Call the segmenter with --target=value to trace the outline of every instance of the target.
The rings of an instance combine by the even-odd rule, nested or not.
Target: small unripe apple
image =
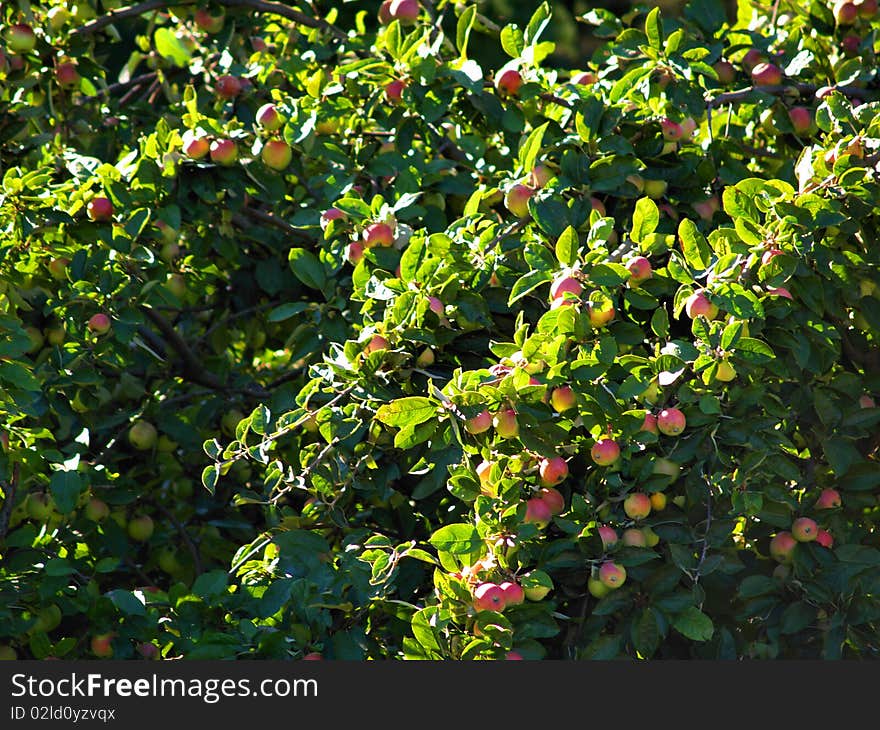
[[[630,273],[629,284],[636,285],[652,277],[652,267],[650,262],[645,256],[637,256],[626,262],[626,268]]]
[[[29,517],[39,522],[46,522],[54,514],[54,506],[53,501],[49,495],[45,492],[34,492],[29,494],[26,500],[26,510]]]
[[[710,320],[714,319],[717,315],[719,311],[717,305],[710,301],[705,292],[701,290],[693,293],[686,301],[685,306],[685,312],[689,318],[694,319],[698,316],[702,316]]]
[[[505,607],[522,604],[525,599],[525,594],[523,589],[517,582],[505,581],[500,584],[499,587],[503,592]]]
[[[561,492],[553,488],[546,487],[539,490],[537,499],[538,498],[544,501],[553,516],[560,514],[565,509],[565,499]]]
[[[406,85],[404,81],[400,80],[393,80],[386,85],[384,89],[384,94],[386,99],[389,103],[396,104],[402,100],[402,95]]]
[[[238,159],[238,148],[235,141],[227,138],[216,139],[210,143],[209,151],[211,160],[217,164],[225,166],[229,166],[235,163]]]
[[[78,86],[81,78],[75,63],[68,61],[57,64],[55,71],[55,77],[59,85],[65,89],[72,89]]]
[[[807,135],[811,130],[813,122],[812,113],[809,108],[801,106],[795,106],[788,110],[788,115],[795,133],[801,136]]]
[[[778,533],[771,539],[769,549],[771,557],[779,563],[790,564],[793,560],[793,552],[797,544],[797,542],[789,531],[783,531]]]
[[[435,355],[433,350],[429,347],[425,347],[416,359],[416,365],[420,368],[430,367],[435,361]]]
[[[97,313],[90,318],[87,323],[88,329],[99,335],[105,334],[111,329],[111,320],[105,313]]]
[[[553,176],[553,173],[551,169],[545,165],[539,164],[532,169],[528,177],[530,186],[537,189],[542,188],[546,185]]]
[[[515,410],[509,408],[499,411],[494,417],[493,422],[497,434],[502,438],[509,439],[518,437],[519,433],[519,427]]]
[[[473,593],[474,599],[473,604],[475,611],[483,611],[487,610],[499,612],[503,611],[506,605],[505,594],[501,587],[497,584],[486,582],[476,586]]]
[[[771,63],[765,62],[760,62],[751,71],[751,78],[754,85],[759,86],[773,86],[781,84],[783,79],[783,74],[781,69],[777,66]]]
[[[31,26],[24,23],[12,24],[7,30],[5,36],[6,38],[7,48],[14,53],[18,54],[29,53],[35,48],[36,42],[36,36]]]
[[[17,660],[18,656],[14,648],[7,645],[0,645],[0,661],[12,661]]]
[[[716,380],[723,382],[729,382],[735,379],[736,375],[736,372],[733,366],[726,360],[722,360],[717,363],[717,368],[714,376]]]
[[[158,437],[158,433],[155,427],[151,422],[142,419],[135,422],[130,428],[128,434],[129,441],[137,450],[150,450],[155,444]]]
[[[111,220],[113,215],[113,206],[111,202],[108,198],[102,196],[98,196],[89,201],[87,205],[87,214],[90,220],[97,222],[105,222]]]
[[[791,533],[795,540],[799,542],[809,542],[815,540],[819,528],[815,521],[806,517],[802,517],[795,520],[792,525]]]
[[[540,530],[549,524],[553,516],[549,506],[545,501],[537,497],[529,499],[526,503],[526,510],[524,518],[524,522],[528,524],[536,524]]]
[[[109,658],[113,656],[112,640],[114,637],[114,633],[106,633],[93,636],[90,642],[90,647],[92,652],[96,657],[103,658]]]
[[[638,397],[642,400],[651,405],[655,405],[659,400],[661,394],[661,390],[658,379],[654,377],[651,381],[644,392]]]
[[[628,495],[624,502],[624,511],[629,518],[637,520],[643,519],[649,515],[651,511],[651,501],[647,494],[639,492],[635,492]]]
[[[472,434],[478,434],[486,432],[492,425],[493,421],[492,415],[489,411],[484,409],[481,412],[465,421],[465,429]]]
[[[257,122],[265,131],[276,131],[282,127],[286,121],[284,116],[280,112],[275,104],[270,103],[266,103],[257,110],[256,117]]]
[[[736,77],[735,67],[728,61],[722,59],[715,63],[713,67],[718,76],[718,80],[721,85],[727,86],[733,83]]]
[[[640,193],[644,192],[645,181],[642,176],[637,174],[633,174],[626,177],[626,181],[633,185]]]
[[[823,529],[818,529],[817,534],[815,540],[821,546],[829,549],[833,547],[834,540],[831,534],[827,531]]]
[[[616,563],[608,561],[602,564],[599,570],[599,580],[607,587],[611,589],[616,589],[620,587],[625,583],[626,577],[626,571],[624,567]]]
[[[836,490],[831,488],[827,488],[822,490],[818,499],[815,505],[815,509],[830,509],[839,508],[841,505],[841,498],[840,493]]]
[[[548,575],[542,571],[538,570],[534,570],[520,579],[520,583],[524,590],[526,598],[531,601],[537,601],[541,600],[553,589],[553,585],[552,581]]]
[[[641,530],[646,542],[646,547],[652,548],[656,546],[660,542],[660,538],[653,530],[650,526],[644,526]]]
[[[509,189],[504,198],[505,205],[510,212],[519,218],[526,218],[529,214],[528,201],[535,192],[534,188],[521,183],[515,185]]]
[[[391,20],[397,20],[403,25],[410,25],[414,24],[420,14],[421,8],[418,0],[392,0],[388,8],[388,15]]]
[[[622,533],[621,540],[623,545],[631,547],[647,547],[647,541],[645,536],[641,529],[633,528],[628,528]]]
[[[380,335],[374,335],[368,342],[364,350],[368,353],[389,349],[390,345],[389,341],[384,337]]]
[[[611,589],[603,583],[599,578],[588,577],[587,586],[588,592],[595,598],[600,599],[610,593]]]
[[[600,526],[598,529],[598,533],[605,549],[612,547],[617,544],[619,538],[616,531],[611,526]]]
[[[51,327],[46,329],[46,341],[51,345],[55,346],[60,345],[65,341],[66,335],[66,327],[63,323],[59,325]]]
[[[658,428],[662,434],[669,436],[676,436],[682,433],[686,426],[686,419],[684,413],[680,410],[676,408],[668,408],[661,411],[658,416],[657,421]]]
[[[127,532],[132,539],[138,542],[146,542],[152,535],[154,531],[154,524],[152,519],[147,515],[141,515],[135,517],[128,523]]]
[[[273,170],[280,171],[286,169],[292,160],[292,149],[286,142],[280,139],[271,139],[264,144],[261,151],[261,158],[264,163]]]
[[[224,74],[219,77],[215,84],[215,92],[220,98],[228,100],[238,96],[241,92],[243,87],[241,79],[235,76]]]
[[[602,466],[608,466],[617,462],[620,456],[620,448],[615,440],[608,438],[603,438],[596,442],[591,449],[591,457],[596,464]]]
[[[70,263],[70,259],[63,257],[51,259],[47,267],[52,278],[59,281],[64,281],[67,277],[67,268]]]
[[[667,181],[663,180],[650,179],[644,181],[644,194],[652,199],[659,199],[666,193],[668,186]]]
[[[551,284],[550,293],[551,299],[557,299],[562,297],[567,293],[579,296],[583,289],[581,283],[574,277],[568,274],[564,274],[557,277]]]
[[[556,412],[562,413],[576,406],[576,397],[574,392],[570,386],[565,385],[555,388],[550,395],[550,403]]]
[[[539,475],[542,486],[552,487],[557,485],[567,478],[569,471],[566,460],[559,456],[542,459],[539,466]]]
[[[109,506],[103,500],[93,497],[92,497],[86,505],[84,512],[87,519],[94,522],[99,522],[107,518],[110,514]]]
[[[497,89],[504,94],[512,96],[517,94],[523,82],[521,74],[516,69],[507,69],[498,76],[495,83]]]
[[[391,226],[386,223],[373,223],[366,228],[364,232],[364,238],[366,247],[370,248],[375,246],[388,247],[392,246],[394,242],[394,234]]]
[[[70,12],[65,6],[57,5],[49,9],[46,16],[50,29],[57,34],[72,17]]]
[[[661,492],[655,492],[650,495],[650,499],[651,509],[654,511],[661,511],[665,509],[667,504],[667,498],[665,494]]]

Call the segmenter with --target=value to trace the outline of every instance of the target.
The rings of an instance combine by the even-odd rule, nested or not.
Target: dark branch
[[[0,482],[4,495],[4,501],[2,509],[0,509],[0,541],[4,538],[8,530],[9,522],[17,491],[20,473],[20,464],[16,463],[13,468],[12,478],[8,481],[4,481]]]

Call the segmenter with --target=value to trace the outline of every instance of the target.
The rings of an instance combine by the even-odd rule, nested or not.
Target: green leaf
[[[550,122],[547,122],[532,131],[523,143],[519,150],[518,158],[523,168],[526,172],[530,172],[534,166],[543,143],[543,139]]]
[[[665,308],[659,307],[654,312],[651,319],[651,329],[659,338],[666,338],[669,333],[669,318],[668,313]]]
[[[707,242],[698,229],[695,223],[689,219],[682,219],[678,229],[678,233],[684,255],[688,265],[699,271],[707,270],[711,262],[711,251]]]
[[[660,634],[656,616],[653,609],[648,606],[642,613],[638,621],[634,624],[633,637],[633,642],[636,649],[643,657],[650,657],[657,650],[660,640]]]
[[[311,306],[306,302],[290,302],[274,308],[269,314],[267,318],[268,322],[278,322],[283,321],[303,312]]]
[[[146,609],[143,597],[139,598],[130,591],[122,589],[116,589],[105,594],[119,611],[126,615],[133,616],[146,616]]]
[[[290,267],[292,271],[302,283],[311,288],[319,290],[323,290],[326,283],[326,275],[323,267],[315,255],[309,251],[303,248],[294,248],[290,250],[288,258]]]
[[[522,276],[516,281],[511,289],[508,301],[508,306],[512,306],[517,301],[528,294],[541,285],[551,280],[551,274],[547,271],[532,271]]]
[[[782,634],[795,634],[800,632],[807,628],[814,621],[817,612],[815,608],[804,602],[799,601],[788,606],[782,615],[781,630]]]
[[[376,414],[376,419],[389,426],[398,427],[414,426],[427,421],[434,417],[437,412],[437,406],[429,398],[414,396],[397,399],[380,407]]]
[[[501,32],[500,38],[502,47],[505,53],[514,58],[520,58],[525,46],[522,30],[515,24],[511,23],[504,27]]]
[[[577,260],[579,251],[579,243],[577,231],[572,226],[568,226],[557,241],[555,248],[556,257],[560,264],[565,267],[572,267]]]
[[[49,484],[49,489],[56,506],[59,511],[64,514],[71,513],[76,506],[82,488],[83,482],[81,475],[75,471],[64,471],[60,470],[53,473]]]
[[[662,48],[664,37],[659,7],[655,7],[649,13],[646,19],[645,26],[645,30],[650,46],[658,50]]]
[[[456,33],[456,44],[462,59],[467,59],[467,47],[471,30],[476,16],[477,10],[476,5],[469,5],[464,11],[458,19]]]
[[[211,571],[198,576],[193,585],[192,590],[193,594],[207,600],[208,599],[215,598],[226,592],[228,577],[226,570],[220,569]]]
[[[637,243],[641,242],[647,236],[655,231],[659,223],[659,210],[655,202],[650,198],[645,197],[638,200],[636,204],[633,216],[633,225],[629,236]]]
[[[466,555],[479,551],[483,544],[482,540],[476,528],[472,524],[454,523],[441,528],[432,534],[428,542],[440,551],[453,555]]]
[[[416,640],[429,652],[435,654],[441,654],[441,647],[434,629],[432,625],[432,620],[435,616],[437,608],[432,607],[427,607],[416,612],[411,619],[411,627]]]
[[[209,465],[203,469],[202,476],[202,482],[204,487],[213,495],[219,478],[219,471],[216,465]]]
[[[710,618],[695,606],[691,606],[674,618],[673,625],[674,628],[686,637],[694,641],[708,641],[712,636],[714,632],[714,627]]]
[[[181,39],[176,36],[173,30],[164,27],[156,30],[154,37],[155,48],[159,55],[174,62],[176,66],[183,67],[188,66],[191,60],[191,53]]]

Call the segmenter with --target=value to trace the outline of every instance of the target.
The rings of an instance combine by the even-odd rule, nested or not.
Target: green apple
[[[130,428],[128,434],[129,441],[137,450],[149,450],[155,445],[158,437],[158,432],[153,424],[145,420],[138,420]]]

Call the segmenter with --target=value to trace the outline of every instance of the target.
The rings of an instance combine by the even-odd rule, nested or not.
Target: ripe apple
[[[113,206],[111,202],[108,198],[102,196],[98,196],[89,201],[87,205],[87,214],[90,220],[98,222],[105,222],[111,220],[113,213]]]
[[[570,386],[565,385],[557,387],[553,390],[550,396],[550,403],[556,412],[562,413],[576,406],[576,397],[574,392]]]
[[[850,58],[858,55],[862,39],[860,36],[854,34],[850,34],[842,38],[840,42],[845,56]]]
[[[495,83],[497,89],[504,94],[512,96],[517,94],[523,82],[521,74],[516,69],[507,69],[498,76]]]
[[[219,15],[212,15],[209,9],[205,7],[201,7],[196,10],[194,14],[194,21],[199,28],[207,33],[212,34],[220,32],[223,28],[225,16],[225,11],[221,7]]]
[[[410,25],[414,24],[420,14],[421,8],[420,3],[416,0],[392,0],[388,8],[388,15],[391,20],[397,20],[403,25]]]
[[[757,49],[753,48],[746,52],[741,61],[743,67],[747,72],[751,72],[758,64],[766,59],[764,53]]]
[[[664,139],[669,142],[674,142],[680,140],[684,135],[684,130],[680,124],[666,117],[660,121],[661,132]]]
[[[262,148],[261,153],[261,158],[264,163],[273,170],[280,171],[286,169],[292,160],[292,149],[286,142],[280,139],[271,139],[266,142]]]
[[[378,12],[378,20],[381,25],[386,25],[390,23],[392,19],[390,13],[390,7],[393,0],[383,0]]]
[[[97,313],[90,318],[87,323],[88,329],[99,335],[105,334],[111,329],[111,320],[105,313]]]
[[[545,165],[539,164],[534,167],[529,174],[529,182],[531,187],[537,188],[543,188],[549,181],[553,177],[553,173],[551,169]]]
[[[137,650],[145,660],[155,660],[159,658],[159,648],[154,644],[150,642],[142,642],[137,645]]]
[[[129,441],[137,450],[150,450],[155,444],[158,437],[158,432],[154,425],[148,421],[141,419],[135,422],[130,428],[128,434]]]
[[[552,515],[558,515],[564,510],[565,504],[565,499],[561,492],[553,488],[546,487],[539,490],[537,498],[543,500],[549,509]]]
[[[839,26],[852,25],[859,16],[859,10],[854,3],[847,1],[837,3],[834,8],[834,14],[836,22]]]
[[[857,0],[855,4],[858,10],[859,18],[870,20],[875,17],[878,11],[878,0]]]
[[[827,488],[822,490],[818,499],[815,505],[815,509],[828,509],[839,508],[841,505],[841,497],[838,491],[831,488]]]
[[[389,341],[384,337],[380,335],[374,335],[368,342],[364,350],[368,353],[389,349],[390,345]]]
[[[57,65],[55,71],[55,77],[59,85],[65,89],[72,89],[78,86],[80,81],[80,76],[75,63],[68,61],[64,61]]]
[[[650,261],[645,256],[637,256],[626,262],[626,267],[630,274],[629,281],[630,285],[637,285],[646,280],[651,278],[653,273]]]
[[[824,547],[829,549],[833,547],[834,542],[833,537],[829,532],[823,529],[818,529],[818,531],[815,540],[818,544]]]
[[[705,221],[711,222],[713,220],[715,213],[720,210],[720,205],[717,196],[713,195],[706,199],[693,203],[692,206],[695,212]]]
[[[597,329],[603,327],[613,320],[615,316],[615,308],[610,302],[604,303],[598,303],[591,300],[587,302],[588,318],[591,326]]]
[[[811,129],[813,122],[812,113],[809,108],[801,106],[795,106],[788,110],[788,115],[795,133],[801,136],[807,135]]]
[[[541,485],[548,487],[556,486],[567,478],[569,471],[566,460],[559,456],[542,459],[539,466],[539,473]]]
[[[645,536],[641,529],[633,528],[627,528],[622,534],[621,541],[625,546],[634,547],[647,547],[647,541]]]
[[[768,295],[784,297],[793,301],[793,297],[787,288],[783,287],[778,287],[766,290]]]
[[[651,509],[654,511],[661,511],[665,509],[667,504],[667,498],[665,494],[661,492],[655,492],[650,495],[650,499]]]
[[[601,217],[606,217],[607,213],[606,208],[603,202],[598,198],[592,195],[590,199],[591,206],[591,210],[597,211]]]
[[[580,295],[582,291],[582,285],[576,278],[569,274],[563,274],[555,278],[551,285],[550,292],[551,299],[557,299],[563,297],[565,293],[570,293],[576,296]]]
[[[225,166],[229,166],[235,163],[238,158],[238,147],[234,140],[226,138],[214,139],[210,144],[209,152],[211,160],[217,164]]]
[[[429,347],[425,347],[416,359],[416,365],[420,368],[430,367],[435,361],[435,356],[434,351]]]
[[[717,368],[715,374],[715,379],[722,382],[730,382],[737,376],[734,367],[726,360],[722,360],[717,363]]]
[[[651,503],[650,498],[647,494],[639,492],[635,492],[628,495],[624,501],[624,511],[629,518],[637,520],[643,519],[649,515],[651,511]]]
[[[703,289],[695,292],[686,300],[685,307],[685,312],[689,318],[694,319],[698,316],[702,316],[710,320],[714,319],[717,315],[719,311],[717,305],[710,301]]]
[[[598,528],[598,533],[605,549],[612,547],[617,544],[619,538],[613,527],[603,525]]]
[[[718,80],[721,85],[727,86],[733,83],[736,77],[735,67],[728,61],[722,59],[715,63],[713,67],[718,76]]]
[[[64,257],[52,258],[47,267],[52,278],[59,281],[64,281],[67,277],[67,268],[70,263],[70,259]]]
[[[313,661],[319,660],[323,660],[323,655],[319,652],[311,652],[303,655],[302,660]]]
[[[783,74],[781,69],[777,66],[768,62],[760,62],[751,71],[751,78],[754,86],[773,86],[781,84],[783,79]]]
[[[483,433],[489,429],[492,425],[493,420],[492,415],[489,411],[484,409],[483,411],[465,421],[465,429],[472,434],[478,434]]]
[[[540,530],[546,527],[551,521],[553,516],[549,505],[543,500],[537,497],[527,499],[526,506],[526,512],[524,518],[524,522],[528,524],[532,523],[537,525]]]
[[[596,442],[591,449],[591,456],[595,463],[600,466],[609,466],[617,462],[620,456],[620,448],[615,440],[608,438],[603,438]]]
[[[429,296],[428,299],[429,303],[429,307],[431,311],[438,315],[438,317],[443,317],[445,314],[445,307],[442,301],[438,297]]]
[[[272,103],[266,103],[259,108],[256,114],[256,121],[265,131],[276,131],[282,127],[286,121],[285,117],[281,114],[276,105]]]
[[[584,71],[572,76],[571,82],[580,85],[592,85],[598,82],[598,75],[590,71]]]
[[[94,655],[100,658],[109,658],[113,656],[112,640],[114,637],[114,633],[106,633],[93,636],[90,643],[91,650]]]
[[[659,430],[657,426],[657,418],[654,414],[647,412],[640,430],[641,431],[647,432],[655,434],[659,434]]]
[[[523,589],[517,582],[505,581],[500,584],[499,587],[503,593],[504,599],[505,607],[522,604],[525,599],[525,594]]]
[[[519,218],[524,218],[529,215],[528,202],[529,198],[535,193],[535,189],[522,183],[518,183],[511,187],[507,192],[504,199],[505,205],[509,211]]]
[[[682,433],[686,426],[686,419],[684,413],[675,407],[662,410],[658,416],[657,422],[658,428],[662,434],[669,436],[676,436]]]
[[[36,36],[31,26],[24,23],[10,25],[5,34],[6,40],[7,48],[14,53],[19,54],[29,53],[35,48],[36,42]]]
[[[374,223],[366,227],[364,233],[365,245],[369,248],[376,246],[389,247],[393,245],[394,241],[394,232],[390,225],[386,223]]]
[[[476,586],[473,593],[474,598],[473,604],[475,611],[483,611],[487,610],[499,612],[503,611],[506,605],[506,596],[504,591],[498,584],[486,582]]]
[[[402,98],[402,94],[406,85],[404,81],[400,80],[394,80],[385,85],[384,94],[386,99],[389,103],[396,104],[401,102]]]
[[[210,145],[210,141],[208,137],[200,133],[193,130],[187,130],[182,137],[182,150],[185,155],[191,159],[202,159],[209,153]]]
[[[493,422],[497,434],[502,438],[508,439],[518,437],[519,433],[519,427],[515,410],[510,408],[499,411],[494,417]]]
[[[243,87],[241,79],[235,76],[224,74],[217,79],[215,85],[215,92],[220,98],[228,100],[238,96],[241,92]]]
[[[789,531],[783,531],[778,533],[771,539],[769,549],[771,557],[779,563],[790,564],[793,560],[793,552],[797,544],[797,542]]]
[[[602,564],[599,570],[599,579],[608,589],[616,589],[622,586],[626,579],[626,571],[624,567],[614,562],[609,561]]]
[[[99,522],[107,518],[110,514],[110,508],[103,500],[93,497],[92,497],[86,505],[84,512],[87,519],[93,522]]]
[[[138,542],[147,542],[154,532],[154,524],[152,519],[147,515],[141,515],[133,518],[129,521],[127,528],[127,532],[132,539]]]
[[[587,583],[588,592],[595,598],[600,599],[610,593],[611,589],[603,583],[600,579],[589,576]]]
[[[331,221],[336,220],[342,220],[347,217],[343,210],[333,207],[331,207],[323,212],[320,219],[320,225],[323,231],[328,227]]]
[[[809,542],[815,540],[819,528],[815,521],[806,517],[802,517],[795,520],[792,525],[791,533],[795,540],[799,542]]]
[[[512,650],[505,653],[505,660],[524,660],[524,657],[517,651]]]

